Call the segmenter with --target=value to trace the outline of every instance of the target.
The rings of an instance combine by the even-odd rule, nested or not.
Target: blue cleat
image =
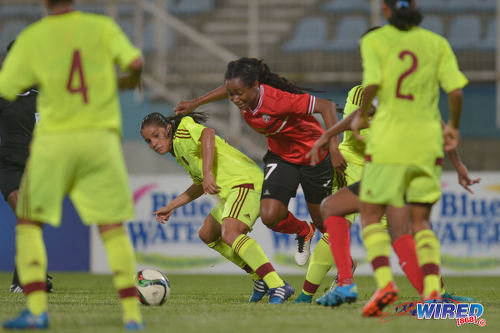
[[[311,303],[312,301],[313,296],[312,295],[308,295],[303,292],[301,292],[301,294],[297,297],[293,303],[295,304],[304,303]]]
[[[44,312],[37,316],[32,314],[27,308],[16,317],[3,323],[3,328],[8,329],[47,329],[49,325],[49,321],[48,312]]]
[[[281,304],[290,297],[294,294],[294,289],[291,285],[284,281],[285,285],[283,286],[269,289],[269,303],[272,304]]]
[[[458,296],[451,294],[446,291],[442,294],[442,298],[443,302],[448,303],[471,303],[476,302],[476,299],[471,297],[462,296]]]
[[[266,283],[261,279],[260,280],[254,281],[254,285],[253,292],[249,299],[249,302],[258,302],[267,294],[269,289]]]
[[[132,320],[126,323],[125,324],[125,330],[132,331],[140,331],[145,329],[145,325],[142,323],[137,322],[137,321]]]
[[[352,284],[345,286],[338,286],[333,290],[331,290],[315,301],[319,305],[336,307],[344,303],[351,303],[356,301],[358,295],[357,288],[356,284],[352,283]]]

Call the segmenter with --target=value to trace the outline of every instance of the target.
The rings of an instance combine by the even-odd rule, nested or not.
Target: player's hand
[[[443,131],[444,143],[444,150],[448,152],[454,149],[458,146],[459,140],[459,133],[458,129],[455,128],[449,124],[448,124],[444,127]]]
[[[474,194],[474,192],[468,187],[470,186],[480,182],[482,178],[471,179],[469,176],[467,167],[462,163],[460,163],[456,168],[458,175],[458,180],[460,185],[465,189],[472,194]]]
[[[118,80],[118,88],[121,90],[132,90],[136,88],[137,87],[142,88],[141,84],[140,77],[130,74],[126,74],[128,75],[121,76]]]
[[[175,208],[171,208],[167,205],[159,209],[152,214],[156,215],[156,220],[160,223],[165,224],[169,219],[171,217],[175,210]]]
[[[360,134],[360,130],[369,127],[369,122],[368,118],[362,117],[360,113],[357,113],[352,121],[350,126],[354,136],[359,140],[361,141],[365,141],[365,138],[361,135]]]
[[[211,194],[215,194],[219,193],[221,188],[216,184],[212,173],[210,172],[208,175],[204,176],[203,183],[203,189],[205,193]]]
[[[344,179],[345,181],[345,174],[344,172],[347,167],[347,163],[344,157],[341,153],[337,147],[330,146],[330,156],[333,168],[334,168],[338,175]]]
[[[310,151],[306,154],[306,158],[310,158],[310,165],[313,166],[319,163],[319,156],[322,151],[328,149],[329,140],[327,139],[325,135],[322,135],[314,144]]]
[[[175,114],[178,115],[182,115],[187,114],[193,111],[196,107],[195,103],[192,100],[188,101],[180,101],[174,109]]]

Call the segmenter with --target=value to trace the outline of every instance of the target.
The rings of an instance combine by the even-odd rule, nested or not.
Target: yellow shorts
[[[440,177],[442,168],[438,165],[395,165],[366,163],[363,172],[360,194],[360,200],[364,202],[377,204],[390,205],[397,207],[401,207],[408,203],[419,203],[432,204],[439,200],[441,193]]]
[[[251,232],[256,219],[260,216],[260,200],[261,192],[253,189],[253,186],[247,186],[251,184],[245,184],[232,188],[227,197],[226,200],[221,201],[211,212],[211,214],[221,225],[223,220],[228,217],[236,219],[242,222],[248,226]]]
[[[16,213],[19,217],[50,224],[54,226],[60,225],[62,210],[62,201],[68,193],[82,221],[86,224],[107,224],[120,222],[134,217],[134,210],[131,192],[122,152],[120,137],[116,132],[103,130],[70,133],[35,135],[31,145],[30,156],[21,183],[19,200]]]

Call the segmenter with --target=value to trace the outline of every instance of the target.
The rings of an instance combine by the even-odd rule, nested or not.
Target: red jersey
[[[316,101],[314,96],[307,94],[296,94],[283,91],[265,84],[260,84],[260,96],[258,104],[254,110],[248,109],[240,111],[247,124],[253,129],[267,137],[268,147],[270,151],[287,161],[295,164],[308,165],[310,160],[305,157],[312,147],[315,141],[325,132],[318,120],[312,115]],[[326,151],[321,158],[322,160],[327,155]]]

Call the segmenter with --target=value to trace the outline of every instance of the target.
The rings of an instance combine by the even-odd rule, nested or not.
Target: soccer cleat
[[[302,291],[300,295],[295,299],[293,303],[295,304],[304,303],[311,303],[312,301],[312,295],[308,295],[306,294]]]
[[[136,321],[132,320],[126,323],[125,324],[125,330],[132,331],[138,331],[143,330],[145,329],[145,325],[143,323],[139,323]]]
[[[442,295],[442,298],[443,302],[448,303],[471,303],[476,302],[476,299],[471,297],[461,296],[457,296],[449,293],[445,291]]]
[[[317,305],[330,306],[334,307],[340,305],[344,303],[350,303],[355,302],[358,296],[357,288],[356,284],[352,283],[352,284],[345,286],[338,286],[333,290],[331,290],[321,297],[316,300]]]
[[[443,302],[442,298],[441,293],[435,290],[431,292],[431,294],[427,297],[423,297],[423,301],[426,303],[439,303]]]
[[[260,280],[254,281],[254,286],[252,295],[250,297],[249,302],[258,302],[265,296],[269,289],[266,283],[261,279]]]
[[[44,329],[48,328],[49,324],[48,312],[44,312],[37,316],[33,314],[27,309],[23,310],[18,316],[10,320],[3,323],[3,328],[8,329]]]
[[[22,289],[21,285],[17,284],[11,284],[9,292],[10,291],[12,293],[22,293],[23,291],[23,287]]]
[[[335,289],[338,285],[338,271],[335,275],[334,279],[331,285],[329,290],[331,291]],[[357,260],[351,257],[352,265],[352,273],[354,276],[354,273],[357,267]]]
[[[311,253],[310,248],[312,239],[315,233],[316,228],[312,223],[308,223],[309,229],[309,233],[305,236],[296,236],[297,244],[297,250],[295,254],[295,261],[297,265],[301,266],[305,265],[309,258]]]
[[[286,284],[283,286],[269,289],[269,303],[272,304],[281,304],[294,294],[294,290],[292,286],[286,282],[283,282]]]
[[[390,281],[385,287],[381,289],[377,289],[366,305],[363,307],[362,313],[364,317],[379,317],[382,313],[382,309],[386,306],[392,303],[397,300],[397,296],[398,290],[396,286],[394,281]]]

